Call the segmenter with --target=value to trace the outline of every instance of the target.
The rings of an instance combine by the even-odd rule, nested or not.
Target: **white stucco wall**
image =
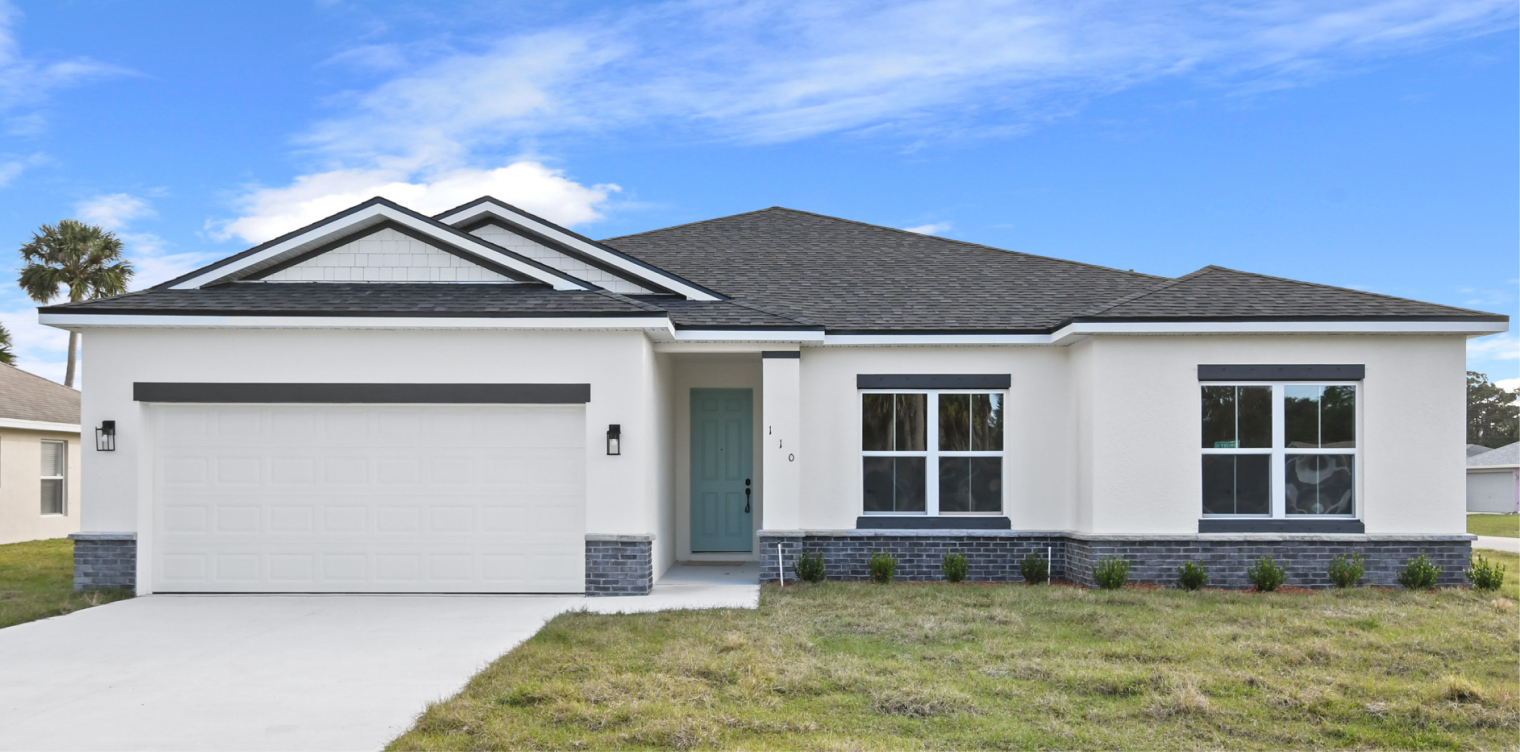
[[[1070,409],[1069,349],[1056,347],[853,347],[803,349],[801,364],[802,476],[801,529],[852,529],[862,510],[861,407],[856,377],[861,374],[1012,374],[1011,385],[1005,405],[1004,509],[1015,529],[1049,531],[1073,527],[1075,438]]]
[[[1510,468],[1488,470],[1468,469],[1466,477],[1466,510],[1470,512],[1485,512],[1512,513],[1520,511],[1520,471]]]
[[[1145,336],[1096,338],[1091,342],[1092,378],[1080,398],[1092,415],[1091,467],[1085,470],[1093,504],[1092,522],[1076,527],[1079,532],[1142,534],[1196,533],[1201,504],[1200,433],[1199,364],[1365,364],[1366,377],[1359,390],[1361,423],[1357,510],[1369,534],[1460,534],[1465,532],[1464,511],[1465,340],[1452,336],[1341,336]]]
[[[10,429],[0,429],[0,544],[64,537],[80,528],[80,466],[81,456],[80,435],[72,433]],[[68,442],[65,482],[65,513],[61,515],[41,515],[41,445],[43,440]]]
[[[140,541],[151,527],[147,500],[151,493],[150,460],[145,450],[149,409],[131,399],[133,382],[225,382],[590,383],[592,400],[586,405],[587,533],[658,534],[654,495],[659,486],[655,471],[661,449],[651,383],[655,355],[647,338],[640,332],[506,332],[502,331],[109,329],[88,332],[93,375],[83,395],[83,425],[96,425],[105,418],[118,421],[117,452],[91,454],[82,474],[83,530],[90,532],[138,532]],[[605,432],[612,423],[622,424],[626,440],[621,457],[605,455]]]

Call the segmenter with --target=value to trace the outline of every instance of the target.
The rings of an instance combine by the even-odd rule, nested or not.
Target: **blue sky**
[[[71,216],[103,224],[123,235],[144,287],[378,194],[433,212],[488,192],[599,238],[780,205],[1013,249],[1172,276],[1213,264],[1520,316],[1520,107],[1515,6],[1507,0],[1276,0],[1258,3],[1088,2],[672,2],[668,3],[26,2],[0,2],[0,239],[19,247],[40,224]],[[22,368],[61,379],[66,335],[37,325],[33,305],[11,283],[0,287],[0,320],[13,331]],[[1469,341],[1469,366],[1498,379],[1520,379],[1520,340],[1510,333]]]

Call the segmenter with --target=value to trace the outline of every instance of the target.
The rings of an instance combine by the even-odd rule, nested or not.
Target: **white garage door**
[[[564,593],[584,590],[584,408],[580,405],[154,405],[154,522],[152,583],[156,592],[455,592]]]

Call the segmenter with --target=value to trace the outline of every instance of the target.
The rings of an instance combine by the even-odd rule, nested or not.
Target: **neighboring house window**
[[[1002,512],[1003,395],[997,392],[901,391],[862,393],[862,434],[864,511],[868,514],[989,514]]]
[[[1352,384],[1210,384],[1202,387],[1202,449],[1203,515],[1241,515],[1267,517],[1316,516],[1354,516],[1357,443],[1356,385]]]
[[[65,513],[65,483],[67,443],[56,441],[41,441],[41,513],[45,515],[61,515]]]

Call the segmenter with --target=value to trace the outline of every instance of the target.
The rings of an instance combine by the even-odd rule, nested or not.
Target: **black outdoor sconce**
[[[96,447],[97,451],[115,451],[115,435],[116,433],[114,420],[104,420],[96,430]]]
[[[610,424],[606,434],[607,447],[606,450],[607,455],[612,456],[620,455],[620,439],[621,429],[620,424]]]

